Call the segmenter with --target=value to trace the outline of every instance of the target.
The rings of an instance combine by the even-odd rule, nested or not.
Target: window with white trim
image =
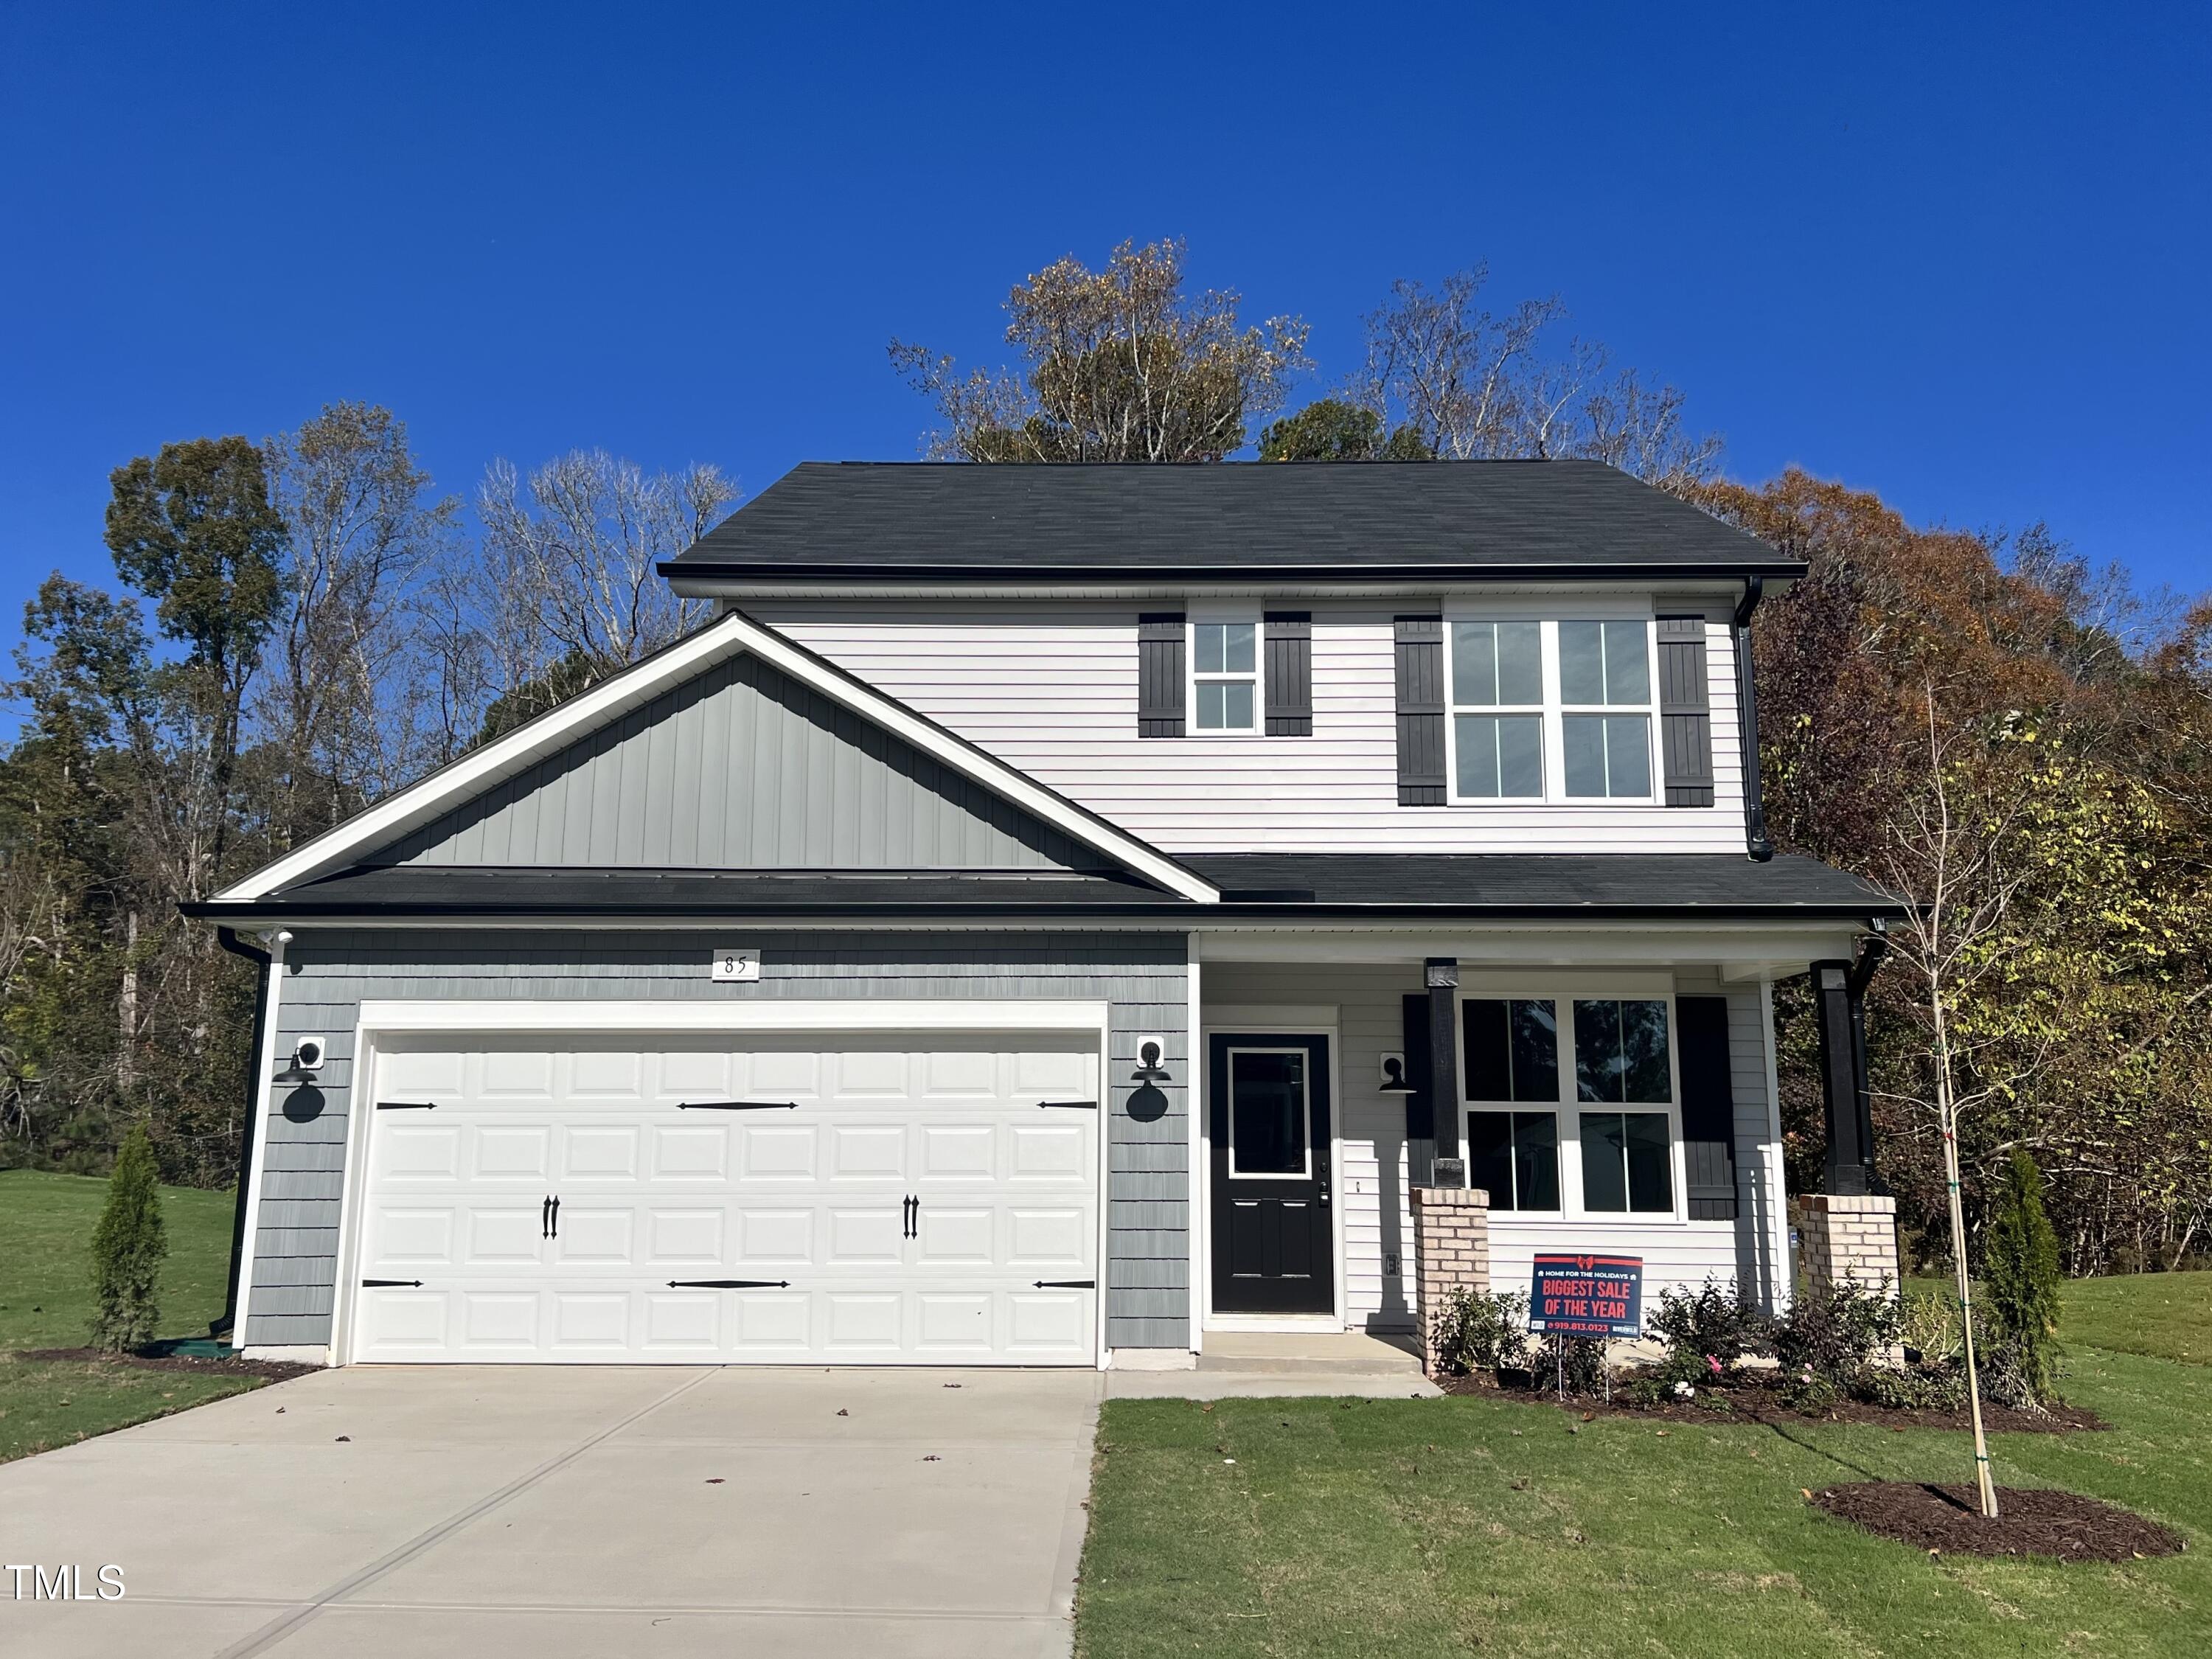
[[[1558,620],[1502,617],[1451,619],[1448,624],[1449,798],[1456,804],[1549,800],[1655,800],[1653,635],[1649,617]]]
[[[1564,793],[1570,799],[1650,799],[1652,793],[1650,624],[1639,621],[1561,621],[1558,625]]]
[[[1193,621],[1191,629],[1191,705],[1194,732],[1250,733],[1258,731],[1261,708],[1257,621]]]
[[[1495,1212],[1566,1218],[1600,1216],[1676,1217],[1680,1179],[1674,1169],[1680,1137],[1672,1048],[1672,1001],[1666,997],[1467,996],[1460,1003],[1468,1184],[1487,1190]]]

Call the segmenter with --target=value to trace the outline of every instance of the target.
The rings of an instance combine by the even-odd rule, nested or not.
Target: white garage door
[[[1049,1036],[851,1038],[826,1051],[820,1033],[784,1040],[744,1037],[404,1040],[378,1052],[350,1352],[359,1361],[1088,1364],[1096,1353],[1098,1132],[1096,1040]]]

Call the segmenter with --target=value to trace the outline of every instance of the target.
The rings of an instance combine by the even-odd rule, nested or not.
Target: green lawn
[[[2069,1282],[2064,1295],[2064,1340],[2081,1346],[2212,1365],[2212,1271],[2146,1274]]]
[[[258,1385],[257,1379],[232,1375],[164,1371],[103,1362],[34,1362],[15,1357],[16,1351],[82,1346],[92,1307],[87,1249],[106,1192],[100,1179],[23,1170],[0,1171],[0,1461],[30,1455]],[[164,1187],[161,1198],[170,1246],[161,1289],[161,1333],[172,1336],[202,1336],[223,1308],[234,1203],[234,1194]]]
[[[1112,1401],[1104,1408],[1079,1607],[1078,1648],[1089,1659],[1166,1656],[1644,1656],[2167,1655],[2198,1652],[2212,1624],[2212,1399],[2202,1369],[2142,1354],[2090,1348],[2077,1331],[2068,1396],[2117,1425],[2111,1433],[1996,1436],[1992,1447],[2002,1485],[2058,1485],[2122,1504],[2179,1528],[2190,1539],[2185,1555],[2125,1567],[1931,1559],[1853,1529],[1810,1508],[1802,1490],[1864,1478],[1971,1480],[1969,1443],[1963,1433],[1831,1425],[1776,1428],[1579,1420],[1551,1407],[1481,1398],[1347,1403],[1330,1401]],[[2096,1287],[2118,1330],[2150,1328],[2166,1286]]]

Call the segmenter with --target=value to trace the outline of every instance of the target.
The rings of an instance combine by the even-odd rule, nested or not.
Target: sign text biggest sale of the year
[[[1636,1337],[1641,1334],[1641,1258],[1613,1255],[1556,1253],[1534,1255],[1528,1324],[1531,1329],[1554,1334],[1601,1339]]]

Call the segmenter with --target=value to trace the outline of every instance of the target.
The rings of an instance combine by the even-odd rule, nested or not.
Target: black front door
[[[1212,1150],[1213,1309],[1223,1313],[1334,1313],[1334,1299],[1327,1039],[1320,1036],[1213,1034],[1209,1042],[1209,1091]]]

